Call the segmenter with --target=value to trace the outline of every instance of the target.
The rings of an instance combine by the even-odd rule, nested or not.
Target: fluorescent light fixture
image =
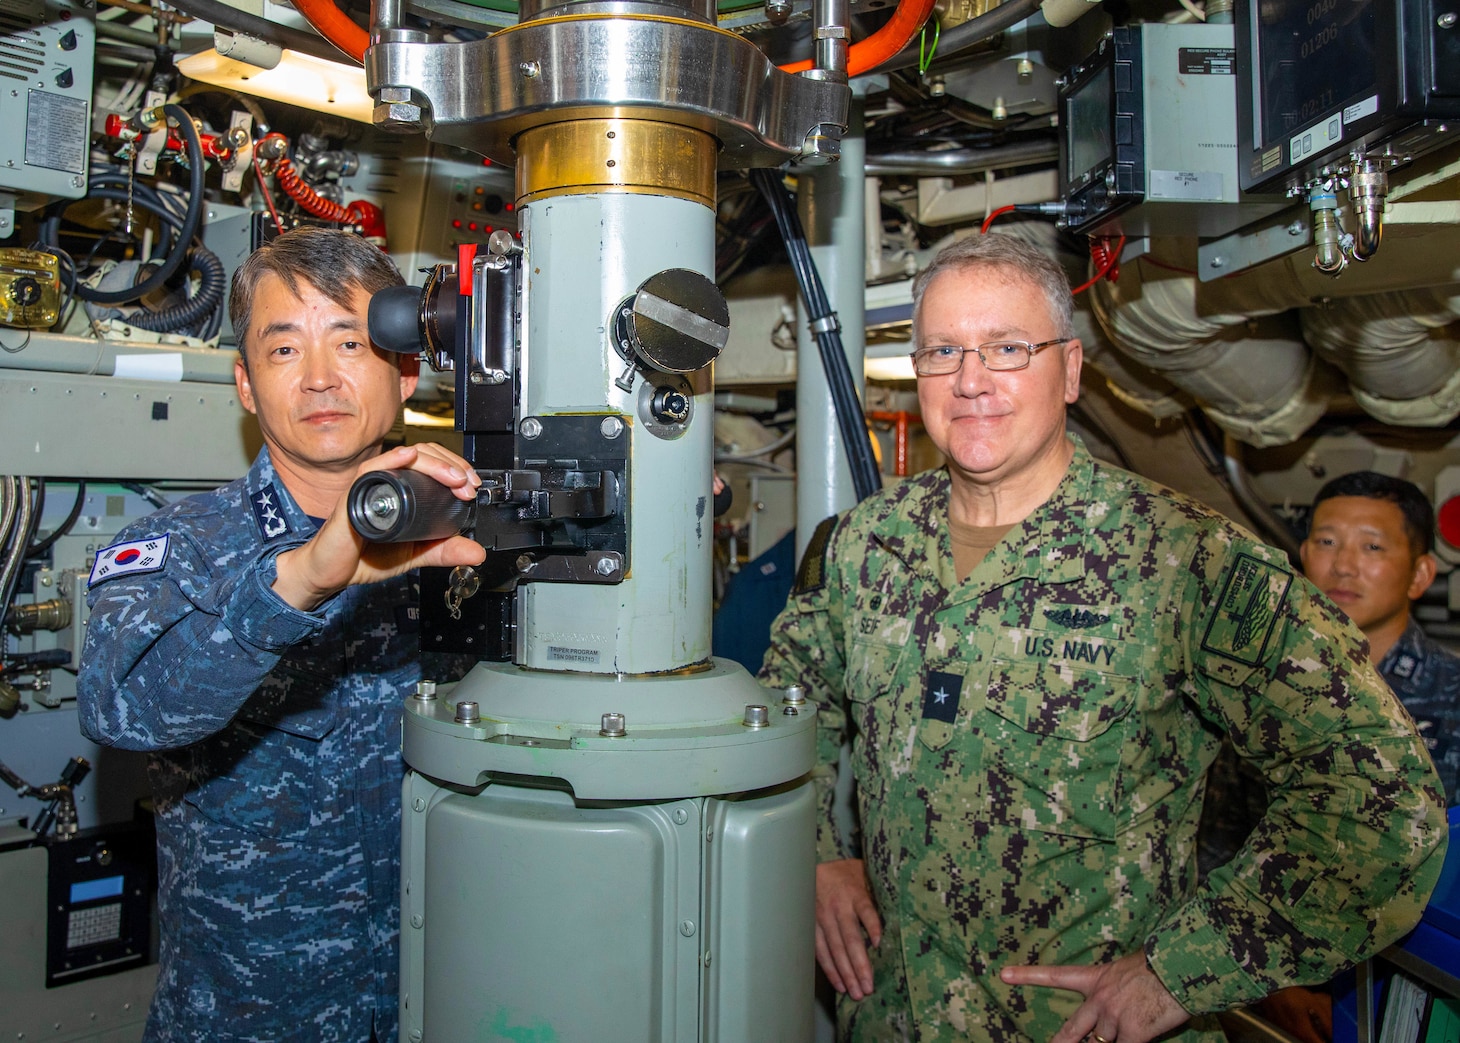
[[[915,381],[916,377],[910,357],[905,356],[898,358],[875,359],[870,357],[865,360],[865,374],[867,379],[882,382]]]
[[[867,379],[884,382],[905,381],[916,381],[916,376],[910,356],[912,345],[910,340],[887,340],[867,345],[864,360],[864,372]]]
[[[190,78],[250,95],[301,106],[368,124],[372,123],[373,102],[367,90],[365,73],[362,67],[328,61],[300,52],[282,49],[276,66],[266,69],[221,55],[215,47],[177,61],[177,69]]]
[[[865,316],[868,343],[865,351],[864,372],[867,379],[888,382],[917,380],[910,360],[911,279],[897,282],[878,284],[867,287],[865,299]]]

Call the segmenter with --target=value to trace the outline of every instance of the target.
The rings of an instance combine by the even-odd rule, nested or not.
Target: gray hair
[[[342,230],[306,226],[289,231],[262,245],[245,259],[233,275],[229,308],[230,319],[239,344],[240,357],[247,369],[246,337],[258,284],[265,274],[275,274],[297,297],[301,278],[321,294],[342,308],[351,308],[353,292],[359,289],[371,294],[390,286],[402,285],[405,281],[389,257],[363,238]]]
[[[915,347],[918,339],[918,323],[923,296],[934,279],[945,272],[984,268],[995,268],[1033,283],[1044,294],[1050,313],[1058,328],[1058,336],[1071,339],[1075,336],[1072,318],[1074,303],[1069,282],[1064,271],[1053,257],[1021,239],[1005,234],[992,233],[963,237],[941,250],[929,265],[919,273],[912,286],[912,329]]]

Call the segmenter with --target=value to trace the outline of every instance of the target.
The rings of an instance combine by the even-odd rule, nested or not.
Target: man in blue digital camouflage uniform
[[[1460,803],[1460,658],[1428,636],[1412,617],[1411,606],[1429,588],[1437,572],[1433,553],[1434,509],[1419,487],[1405,480],[1367,471],[1339,476],[1322,487],[1316,497],[1308,535],[1300,549],[1305,575],[1337,604],[1370,641],[1370,657],[1413,718],[1433,758],[1452,807]]]
[[[246,477],[211,492],[189,498],[129,527],[97,557],[90,579],[91,614],[77,695],[83,731],[96,742],[150,752],[159,848],[161,964],[146,1040],[390,1041],[397,1035],[401,702],[422,675],[442,679],[462,665],[420,656],[411,620],[417,607],[416,566],[480,563],[484,550],[465,538],[406,545],[367,545],[350,529],[343,498],[356,476],[380,468],[417,469],[471,499],[479,480],[465,460],[436,445],[401,447],[381,455],[382,441],[417,381],[415,362],[373,349],[365,329],[369,296],[402,280],[391,262],[370,244],[345,233],[305,229],[283,235],[248,258],[234,276],[230,310],[241,344],[235,375],[242,404],[258,418],[265,445]]]
[[[915,365],[924,427],[949,463],[871,497],[813,537],[790,602],[776,623],[761,678],[776,688],[799,681],[819,703],[820,765],[814,775],[826,809],[818,836],[817,955],[842,997],[838,1018],[843,1040],[1144,1043],[1157,1037],[1221,1040],[1211,1012],[1248,1002],[1286,984],[1319,980],[1391,942],[1416,922],[1442,865],[1447,830],[1437,777],[1414,728],[1366,658],[1360,634],[1274,551],[1200,504],[1094,459],[1065,430],[1065,410],[1078,396],[1082,348],[1071,332],[1071,295],[1061,268],[1019,241],[994,234],[955,243],[922,272],[914,288]],[[1206,772],[1225,733],[1264,774],[1275,796],[1268,813],[1236,859],[1198,885],[1194,850]],[[863,853],[855,859],[829,814],[837,750],[850,732]]]

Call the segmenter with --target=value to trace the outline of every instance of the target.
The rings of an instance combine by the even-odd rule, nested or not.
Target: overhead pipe
[[[1158,274],[1139,262],[1125,266],[1120,283],[1097,285],[1090,296],[1094,314],[1118,353],[1156,372],[1193,397],[1223,430],[1252,445],[1292,443],[1322,414],[1329,399],[1346,388],[1361,409],[1383,423],[1438,428],[1460,416],[1460,285],[1378,292],[1326,299],[1315,305],[1305,257],[1250,275],[1200,284],[1193,276],[1161,270]],[[1096,364],[1114,385],[1129,391],[1132,383],[1101,360]],[[1132,397],[1140,409],[1148,395],[1138,382]]]
[[[996,8],[960,24],[940,34],[935,57],[946,58],[971,47],[975,46],[1025,20],[1041,10],[1044,0],[1007,0]],[[886,60],[864,71],[888,72],[918,66],[921,60],[918,46],[906,44],[888,56]],[[916,31],[906,38],[911,41]]]
[[[1072,318],[1074,332],[1081,342],[1084,365],[1102,376],[1111,394],[1132,408],[1157,420],[1175,419],[1184,415],[1192,408],[1192,399],[1163,376],[1114,348],[1096,321],[1090,309],[1079,304],[1085,298],[1078,298]]]
[[[1460,287],[1418,289],[1336,300],[1300,311],[1305,336],[1319,356],[1347,375],[1354,398],[1365,411],[1383,422],[1407,426],[1440,427],[1460,416]]]
[[[1350,178],[1349,197],[1356,220],[1356,228],[1352,250],[1354,259],[1361,262],[1367,261],[1378,251],[1382,234],[1382,217],[1388,190],[1388,178],[1381,165],[1374,160],[1364,159],[1358,163]]]
[[[197,19],[213,23],[216,27],[276,44],[280,47],[329,60],[338,58],[336,51],[314,34],[301,29],[283,25],[240,10],[220,0],[179,0],[169,5]],[[149,44],[155,44],[155,39],[147,33]]]
[[[953,149],[930,152],[903,151],[882,153],[868,158],[866,169],[869,175],[902,175],[942,177],[981,172],[989,169],[1015,167],[1055,161],[1058,157],[1058,143],[1031,141],[980,149]]]
[[[1118,350],[1158,373],[1193,397],[1224,431],[1259,447],[1291,443],[1325,412],[1332,392],[1332,378],[1318,364],[1301,337],[1296,318],[1279,312],[1286,311],[1213,313],[1197,305],[1197,280],[1163,271],[1153,280],[1140,264],[1128,264],[1118,282],[1101,281],[1091,288],[1091,304],[1096,318]]]

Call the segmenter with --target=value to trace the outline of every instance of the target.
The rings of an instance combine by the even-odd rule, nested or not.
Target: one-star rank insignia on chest
[[[923,719],[940,721],[951,724],[956,722],[963,679],[960,675],[936,671],[930,671],[926,677],[922,711]]]

